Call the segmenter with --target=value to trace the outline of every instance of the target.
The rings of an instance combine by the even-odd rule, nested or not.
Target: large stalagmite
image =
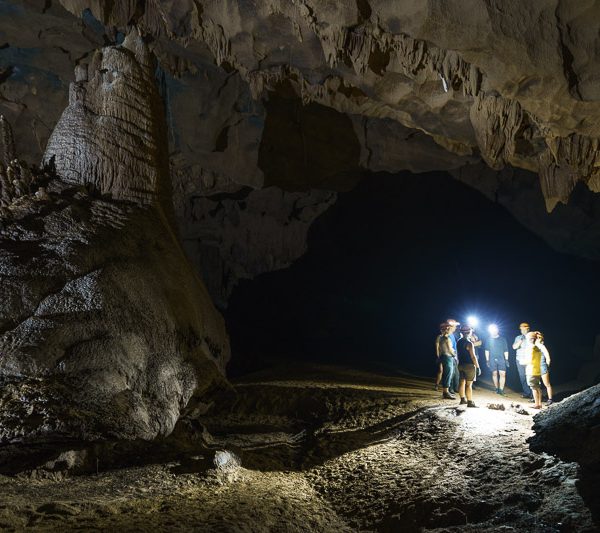
[[[141,38],[132,33],[121,46],[103,48],[71,87],[71,100],[52,137],[44,160],[56,167],[56,176],[47,169],[42,194],[25,191],[5,209],[0,232],[0,381],[0,442],[6,445],[130,439],[151,439],[169,434],[179,418],[189,410],[201,408],[204,393],[224,383],[224,368],[229,356],[229,345],[222,318],[214,308],[198,276],[186,260],[172,227],[165,128],[159,96],[153,80],[154,64]],[[7,467],[4,447],[0,462]]]

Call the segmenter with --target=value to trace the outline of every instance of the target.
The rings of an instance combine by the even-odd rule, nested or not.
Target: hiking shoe
[[[444,392],[442,396],[443,399],[449,399],[454,400],[455,398],[456,397],[451,394],[446,392]]]
[[[495,391],[496,394],[499,394],[500,393],[500,389],[498,388],[496,388]]]
[[[437,383],[435,386],[435,391],[439,391],[439,386]]]
[[[475,408],[477,407],[475,403],[473,402],[475,401],[468,401],[467,403],[467,407],[470,408]]]
[[[498,389],[498,393],[499,395],[504,396],[506,395],[503,389]]]
[[[549,399],[546,403],[547,406],[549,406],[553,404],[554,403],[552,399]]]
[[[466,398],[463,397],[462,399],[461,397],[460,404],[461,405],[467,404],[467,402]]]

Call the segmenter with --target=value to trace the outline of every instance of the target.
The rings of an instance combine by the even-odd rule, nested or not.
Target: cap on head
[[[530,328],[530,325],[528,323],[524,322],[519,325],[519,328]]]
[[[442,331],[447,329],[451,326],[446,322],[444,322],[439,325],[441,331],[442,329]]]
[[[463,333],[467,333],[467,334],[471,333],[473,329],[471,326],[467,325],[462,325],[460,328],[460,332]]]
[[[451,327],[459,326],[460,324],[459,322],[453,319],[450,318],[446,320],[446,323]]]

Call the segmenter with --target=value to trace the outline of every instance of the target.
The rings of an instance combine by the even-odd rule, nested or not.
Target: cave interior
[[[600,531],[600,323],[600,76],[600,2],[539,1],[373,0],[152,0],[0,0],[0,530],[218,531]],[[444,336],[450,317],[464,325],[471,315],[480,319],[474,331],[484,343],[473,352],[476,374],[471,401],[468,370],[445,367]],[[544,335],[544,350],[528,347],[526,364],[513,346],[523,321]],[[496,364],[489,324],[496,324],[508,346]],[[548,368],[539,371],[533,361],[539,351]],[[540,404],[529,396],[539,376]],[[448,377],[459,369],[466,391]]]

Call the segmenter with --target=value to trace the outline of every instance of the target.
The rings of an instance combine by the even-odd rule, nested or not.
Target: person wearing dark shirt
[[[490,336],[486,341],[484,348],[487,366],[490,368],[496,392],[501,395],[504,395],[504,390],[506,375],[506,370],[509,365],[508,359],[509,355],[507,342],[505,338],[499,336],[499,331],[497,325],[491,325],[489,328]]]
[[[471,337],[472,329],[468,326],[462,326],[460,330],[461,336],[457,343],[457,349],[458,367],[460,375],[459,391],[461,399],[459,404],[465,404],[469,407],[476,407],[472,397],[472,384],[476,376],[481,373],[475,353],[474,344]]]
[[[473,344],[475,356],[477,360],[477,364],[479,367],[479,357],[478,348],[482,348],[483,342],[477,335],[473,327],[471,327],[471,333],[469,339]],[[480,374],[481,370],[480,370],[473,380],[472,389],[476,391],[476,386],[477,378]]]

